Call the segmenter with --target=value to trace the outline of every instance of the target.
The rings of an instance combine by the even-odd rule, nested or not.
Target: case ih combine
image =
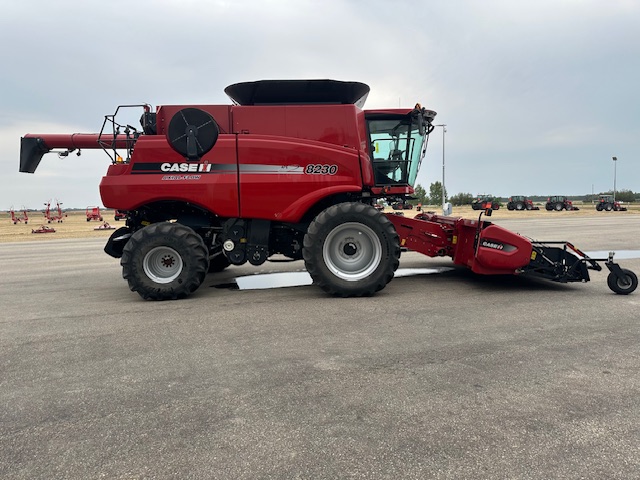
[[[613,262],[613,253],[607,259],[591,259],[566,242],[536,242],[486,221],[447,217],[424,213],[412,218],[381,212],[373,206],[382,197],[391,202],[405,202],[414,192],[413,188],[436,113],[418,105],[412,109],[362,110],[370,88],[363,83],[326,80],[298,80],[294,81],[262,81],[234,84],[225,89],[233,105],[161,106],[154,111],[142,104],[141,129],[117,122],[120,106],[113,115],[106,116],[99,134],[27,134],[21,140],[20,172],[34,173],[44,153],[61,148],[63,156],[77,149],[103,149],[113,161],[99,185],[103,205],[127,212],[126,226],[114,231],[104,250],[119,260],[130,289],[146,299],[165,300],[185,297],[199,288],[207,273],[247,262],[258,266],[277,253],[304,263],[315,284],[330,294],[344,297],[373,295],[391,281],[399,264],[401,245],[429,256],[446,256],[480,274],[527,274],[562,282],[589,281],[589,269],[601,270],[600,260],[610,269],[608,284],[616,293],[629,294],[637,288],[637,276]]]

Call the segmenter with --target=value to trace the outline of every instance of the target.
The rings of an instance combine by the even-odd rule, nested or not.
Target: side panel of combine
[[[362,191],[362,177],[359,152],[363,147],[361,123],[363,118],[359,109],[353,105],[263,105],[259,106],[233,106],[231,112],[231,129],[238,137],[238,150],[241,217],[293,222],[299,221],[309,208],[317,202],[338,193]]]
[[[288,222],[297,222],[310,207],[317,202],[336,193],[362,191],[358,151],[321,143],[290,138],[255,135],[238,135],[238,148],[241,206],[240,216],[244,218],[258,218]]]
[[[238,183],[235,135],[221,134],[212,150],[196,161],[188,161],[169,147],[164,136],[144,136],[139,139],[135,147],[132,164],[115,164],[110,166],[107,175],[103,177],[100,186],[101,197],[105,206],[122,210],[133,210],[142,205],[164,200],[176,200],[198,204],[221,216],[234,217],[239,215]]]

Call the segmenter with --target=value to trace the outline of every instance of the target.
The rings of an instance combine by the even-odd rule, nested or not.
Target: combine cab
[[[598,201],[596,205],[596,211],[627,211],[627,208],[621,205],[621,202],[614,200],[613,195],[600,195]]]
[[[511,196],[507,204],[507,209],[511,211],[515,210],[519,211],[528,210],[539,210],[539,207],[534,205],[532,200],[525,196]]]
[[[547,199],[545,206],[546,211],[560,211],[564,210],[569,211],[576,211],[580,209],[573,205],[572,201],[565,196],[552,196]]]
[[[58,148],[63,156],[82,148],[102,148],[112,160],[99,186],[104,206],[127,212],[126,225],[113,232],[104,250],[119,260],[130,289],[146,299],[158,300],[184,298],[198,289],[208,272],[220,271],[230,265],[260,265],[276,254],[303,261],[315,284],[329,294],[345,297],[370,296],[386,287],[398,266],[402,246],[430,256],[450,256],[455,264],[464,265],[480,274],[533,274],[561,282],[589,280],[587,271],[596,261],[572,257],[487,222],[423,214],[411,219],[393,213],[385,214],[373,206],[380,201],[405,204],[413,198],[416,179],[436,113],[417,104],[412,108],[362,110],[370,88],[363,83],[326,80],[269,81],[238,83],[224,89],[234,104],[217,105],[141,107],[140,130],[116,119],[121,107],[105,118],[100,134],[26,135],[21,139],[20,172],[34,173],[44,154]],[[608,259],[606,263],[622,293],[630,293],[637,286],[637,278]]]

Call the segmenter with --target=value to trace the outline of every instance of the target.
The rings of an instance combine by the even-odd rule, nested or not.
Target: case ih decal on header
[[[637,289],[637,275],[613,263],[613,253],[606,259],[591,259],[567,242],[536,242],[480,219],[470,220],[422,213],[412,219],[380,212],[373,206],[380,197],[403,205],[412,194],[436,113],[417,104],[412,108],[362,110],[370,88],[363,83],[326,80],[267,80],[234,84],[224,89],[233,102],[228,105],[159,106],[154,112],[149,105],[122,106],[105,118],[99,134],[26,134],[21,140],[20,172],[34,173],[45,153],[57,150],[61,157],[82,149],[103,149],[112,160],[99,186],[103,204],[126,214],[126,226],[114,231],[104,250],[119,260],[130,289],[144,298],[158,300],[183,298],[199,288],[208,272],[219,271],[232,264],[261,264],[277,253],[294,260],[303,260],[315,284],[330,294],[347,297],[372,295],[387,286],[399,264],[400,245],[429,256],[446,256],[480,274],[528,274],[560,282],[589,281],[589,269],[601,271],[600,260],[609,268],[608,285],[615,293],[628,294]],[[142,110],[139,129],[116,120],[122,108]]]

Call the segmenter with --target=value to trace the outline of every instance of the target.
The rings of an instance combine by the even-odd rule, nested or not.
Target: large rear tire
[[[521,211],[525,209],[524,203],[520,202],[517,202],[515,206],[516,210]]]
[[[383,289],[393,278],[394,273],[399,264],[400,252],[399,236],[389,219],[370,205],[359,203],[342,203],[328,208],[319,214],[310,225],[303,242],[303,256],[306,268],[315,283],[326,292],[336,296],[347,297],[369,296]]]
[[[556,203],[554,207],[556,211],[562,211],[564,207],[562,203]]]
[[[123,250],[121,261],[123,276],[128,282],[130,289],[138,293],[143,299],[164,300],[184,298],[197,290],[205,278],[209,265],[208,251],[201,237],[188,227],[177,223],[162,222],[153,224],[136,231],[127,242]]]

